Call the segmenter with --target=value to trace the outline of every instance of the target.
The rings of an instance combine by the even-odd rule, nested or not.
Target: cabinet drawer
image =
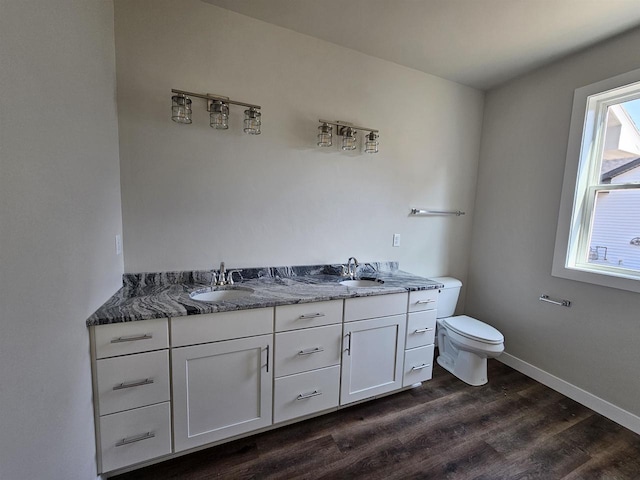
[[[168,350],[161,350],[152,352],[97,360],[96,365],[99,408],[100,416],[152,404],[170,400],[169,387],[169,359]]]
[[[157,319],[93,326],[94,332],[96,358],[103,358],[168,348],[168,318]]]
[[[172,318],[171,325],[172,347],[177,347],[259,335],[273,333],[274,308],[260,308],[254,309],[207,314]]]
[[[430,290],[414,291],[409,292],[409,312],[436,309],[438,300],[439,290],[437,289]]]
[[[409,349],[421,346],[429,345],[434,343],[436,322],[436,309],[418,312],[408,314],[408,319],[406,339],[405,349]]]
[[[428,345],[430,346],[420,347],[405,351],[403,383],[403,387],[409,386],[415,383],[423,382],[432,378],[433,361],[434,353],[434,345]]]
[[[279,377],[329,366],[339,364],[341,355],[340,350],[342,334],[342,326],[338,324],[280,333],[276,334],[275,347],[275,376]]]
[[[275,328],[277,332],[334,324],[342,322],[343,304],[343,300],[333,300],[333,301],[277,306],[275,310]]]
[[[171,434],[170,403],[161,404],[145,407],[105,416],[100,418],[100,425],[102,473],[171,453]]]
[[[276,423],[328,409],[338,406],[340,379],[340,365],[275,379],[274,410],[274,423]]]
[[[405,313],[407,310],[407,293],[398,293],[396,294],[381,295],[351,298],[345,300],[344,322],[346,322],[371,318],[382,317]]]

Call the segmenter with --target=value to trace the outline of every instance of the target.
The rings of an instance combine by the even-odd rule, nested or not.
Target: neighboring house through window
[[[555,251],[552,274],[556,276],[628,290],[640,291],[640,132],[637,125],[640,121],[640,70],[577,89],[575,93]]]

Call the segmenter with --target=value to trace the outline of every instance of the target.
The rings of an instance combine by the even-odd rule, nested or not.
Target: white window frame
[[[552,276],[636,292],[640,292],[640,273],[615,267],[589,263],[583,259],[587,258],[590,226],[593,216],[594,201],[598,191],[620,190],[640,187],[639,185],[617,184],[602,185],[600,179],[600,161],[603,151],[608,106],[640,98],[640,69],[620,75],[575,90],[567,151],[552,270]]]

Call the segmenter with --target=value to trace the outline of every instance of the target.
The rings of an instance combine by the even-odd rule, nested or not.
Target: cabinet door
[[[272,424],[273,335],[260,336],[173,349],[172,360],[174,410],[174,440],[176,452],[255,430]]]
[[[341,390],[340,403],[343,405],[377,395],[385,393],[401,388],[402,382],[404,343],[406,327],[406,314],[387,317],[344,323]]]

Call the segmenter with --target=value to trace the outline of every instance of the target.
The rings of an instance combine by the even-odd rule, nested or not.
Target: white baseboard
[[[578,387],[516,357],[507,353],[503,353],[496,359],[503,363],[537,381],[587,407],[624,427],[640,435],[640,417],[629,412]]]

